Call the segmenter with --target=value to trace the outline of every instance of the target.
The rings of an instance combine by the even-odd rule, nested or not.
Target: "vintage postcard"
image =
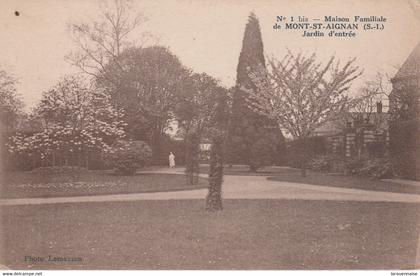
[[[319,270],[387,270],[393,275],[416,275],[420,263],[420,0],[296,0],[12,0],[1,0],[0,8],[0,267],[4,272],[26,270],[38,272],[57,270],[298,270],[309,272]]]

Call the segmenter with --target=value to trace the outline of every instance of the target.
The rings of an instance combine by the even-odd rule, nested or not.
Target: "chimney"
[[[383,105],[381,101],[380,101],[376,103],[377,111],[377,113],[382,113],[382,111]]]

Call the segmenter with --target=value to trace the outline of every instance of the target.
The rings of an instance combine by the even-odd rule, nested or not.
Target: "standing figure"
[[[175,166],[175,155],[171,152],[170,151],[169,158],[169,166],[170,168],[174,168]]]

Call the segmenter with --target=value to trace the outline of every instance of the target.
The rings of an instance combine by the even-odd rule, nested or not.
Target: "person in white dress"
[[[169,158],[169,166],[170,168],[174,168],[175,166],[175,155],[171,152],[170,151]]]

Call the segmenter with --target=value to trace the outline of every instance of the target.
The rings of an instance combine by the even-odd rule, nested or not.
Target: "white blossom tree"
[[[302,142],[303,149],[302,164],[302,176],[306,176],[306,156],[305,141],[307,137],[311,136],[316,129],[326,123],[335,119],[341,114],[349,110],[356,102],[346,94],[354,80],[363,73],[358,67],[354,65],[355,59],[351,59],[342,66],[333,55],[325,65],[317,61],[315,53],[307,57],[301,53],[295,55],[290,52],[281,60],[273,58],[269,59],[267,71],[262,68],[250,72],[251,78],[257,89],[253,90],[246,90],[250,97],[247,102],[250,108],[263,115],[275,120],[280,128]]]
[[[35,116],[43,121],[43,131],[29,136],[18,134],[10,138],[8,145],[9,152],[19,155],[25,155],[41,159],[42,165],[61,165],[76,164],[80,166],[88,166],[88,157],[91,152],[107,151],[113,142],[124,137],[124,123],[118,120],[117,112],[112,106],[107,95],[94,87],[89,87],[82,78],[67,76],[52,89],[44,93],[40,103],[35,110]]]

